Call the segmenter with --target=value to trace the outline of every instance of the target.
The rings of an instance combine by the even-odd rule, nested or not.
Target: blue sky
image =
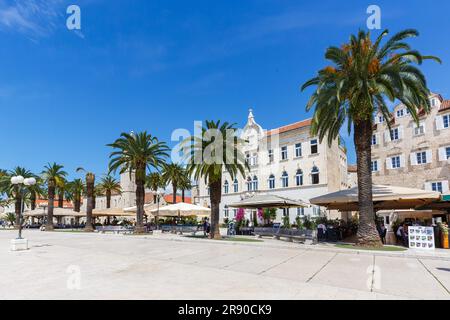
[[[193,120],[220,119],[244,125],[249,107],[254,109],[256,119],[266,130],[309,117],[304,108],[308,95],[299,91],[299,86],[325,64],[323,55],[327,46],[341,44],[360,28],[366,28],[366,8],[373,3],[382,8],[382,27],[395,32],[405,28],[417,28],[422,36],[412,41],[413,46],[426,54],[435,54],[443,59],[444,65],[426,63],[423,68],[429,80],[429,88],[450,98],[449,74],[450,48],[448,20],[449,0],[419,1],[298,1],[276,0],[157,1],[147,0],[110,1],[94,0],[78,1],[46,0],[8,1],[0,0],[0,108],[1,112],[0,139],[0,168],[10,169],[18,164],[39,173],[48,161],[64,164],[74,178],[74,168],[82,166],[100,175],[106,172],[110,149],[104,145],[114,141],[121,132],[146,130],[169,143],[172,131],[177,128],[193,129]],[[66,29],[66,9],[69,4],[80,5],[82,20],[80,33]],[[350,163],[355,159],[351,138],[347,138]]]

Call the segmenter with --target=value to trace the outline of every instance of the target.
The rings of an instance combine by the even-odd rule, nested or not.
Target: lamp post
[[[22,214],[25,192],[25,188],[32,186],[36,184],[36,179],[32,177],[30,178],[25,178],[19,175],[20,176],[13,176],[10,181],[12,185],[17,186],[17,191],[20,196],[21,201],[18,216],[19,227],[18,232],[18,237],[12,240],[12,251],[23,250],[28,250],[28,241],[22,238]]]
[[[157,230],[158,228],[158,224],[159,210],[160,198],[163,194],[164,193],[160,190],[157,190],[156,192],[157,208],[157,213],[155,219],[155,224]]]

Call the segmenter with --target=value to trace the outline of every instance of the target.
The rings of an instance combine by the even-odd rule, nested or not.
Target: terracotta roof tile
[[[171,194],[164,196],[164,201],[165,199],[166,203],[171,204],[173,203],[173,195]],[[178,195],[176,195],[176,203],[182,202],[182,197]],[[191,203],[191,198],[187,196],[185,196],[185,203]]]
[[[312,122],[312,119],[307,119],[302,121],[296,122],[291,124],[267,131],[267,136],[270,136],[275,134],[279,134],[293,130],[305,127],[310,126]]]
[[[450,110],[450,100],[444,100],[441,104],[439,111],[439,112],[443,111]]]
[[[357,165],[348,165],[347,171],[350,172],[357,172]]]

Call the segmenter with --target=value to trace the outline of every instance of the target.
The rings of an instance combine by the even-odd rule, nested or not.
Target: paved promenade
[[[135,236],[55,232],[25,231],[23,235],[29,239],[31,249],[25,252],[10,252],[9,241],[17,232],[0,230],[0,299],[412,299],[450,299],[450,255],[442,250],[431,254],[409,251],[405,253],[385,253],[359,252],[343,249],[338,250],[330,246],[305,246],[266,239],[261,243],[244,243],[183,238],[171,235]]]

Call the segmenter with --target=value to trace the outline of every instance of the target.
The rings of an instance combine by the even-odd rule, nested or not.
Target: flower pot
[[[441,240],[442,246],[445,249],[449,249],[449,235],[447,234],[442,234]]]

